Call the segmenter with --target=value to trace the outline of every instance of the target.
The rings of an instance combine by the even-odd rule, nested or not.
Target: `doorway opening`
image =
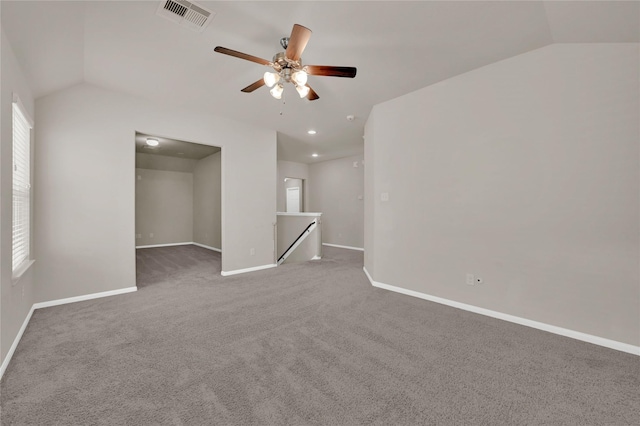
[[[219,273],[221,269],[222,243],[221,222],[221,147],[199,144],[144,133],[136,132],[135,139],[135,234],[137,285],[143,286],[159,281],[173,271],[184,271],[186,265],[204,267],[214,273]]]
[[[304,179],[288,177],[284,178],[285,196],[285,212],[290,213],[297,213],[304,212]]]

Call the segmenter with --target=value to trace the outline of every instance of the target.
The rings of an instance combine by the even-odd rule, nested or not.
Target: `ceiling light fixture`
[[[288,82],[293,83],[301,99],[308,96],[310,92],[310,87],[306,85],[308,79],[308,75],[304,70],[296,68],[290,68],[285,66],[281,68],[279,72],[265,72],[263,78],[264,83],[269,87],[274,87],[270,92],[273,97],[277,99],[281,99],[284,88],[282,82]]]
[[[150,146],[154,147],[159,145],[159,141],[157,139],[151,138],[146,138],[146,144]]]
[[[312,156],[313,157],[318,157],[318,154],[317,153],[313,153]]]
[[[305,98],[309,93],[310,89],[308,86],[304,85],[296,85],[296,89],[300,97],[301,98]]]
[[[309,129],[307,133],[310,135],[315,135],[317,132],[315,130],[311,129],[310,131]]]
[[[282,84],[281,83],[277,83],[270,91],[271,95],[276,99],[281,99],[284,88]]]
[[[263,79],[265,83],[268,87],[273,87],[280,79],[280,78],[279,74],[270,72],[265,72]]]
[[[296,70],[291,74],[292,79],[297,85],[302,86],[306,85],[308,77],[306,72],[301,70]]]

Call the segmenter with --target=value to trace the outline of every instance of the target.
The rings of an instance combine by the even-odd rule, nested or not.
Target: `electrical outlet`
[[[389,193],[381,193],[380,198],[381,201],[384,202],[388,202],[389,200]]]
[[[255,248],[251,248],[250,251],[250,255],[253,255],[251,256],[255,255]]]
[[[469,273],[467,273],[466,276],[466,284],[470,285],[474,285],[475,283],[474,275]]]
[[[475,279],[475,283],[478,284],[483,284],[483,282],[484,282],[482,277],[476,277]]]

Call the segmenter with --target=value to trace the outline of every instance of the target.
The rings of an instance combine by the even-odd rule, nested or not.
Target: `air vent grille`
[[[208,17],[208,15],[204,15],[197,12],[192,9],[185,14],[184,18],[188,21],[198,26],[203,26],[206,21]]]
[[[187,12],[188,8],[171,0],[168,0],[164,5],[164,9],[165,9],[178,15],[184,17],[185,13]]]
[[[195,3],[184,0],[162,0],[159,5],[156,13],[160,16],[164,17],[190,29],[198,32],[202,32],[213,18],[216,15],[211,11]]]

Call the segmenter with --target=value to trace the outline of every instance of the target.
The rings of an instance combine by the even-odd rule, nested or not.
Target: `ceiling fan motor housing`
[[[296,69],[301,67],[301,58],[297,61],[293,61],[285,56],[285,52],[280,52],[275,54],[272,61],[274,65],[282,69],[287,68],[291,68]]]
[[[281,78],[282,78],[287,82],[291,82],[291,68],[285,68],[280,72]]]

